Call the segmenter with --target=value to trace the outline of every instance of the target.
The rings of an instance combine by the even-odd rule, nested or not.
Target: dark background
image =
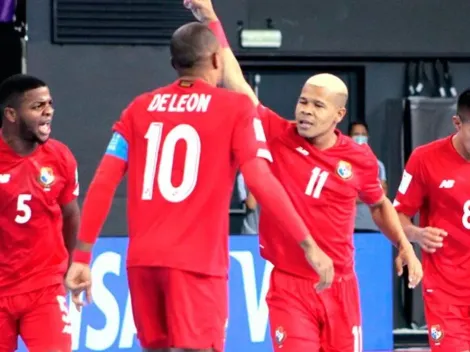
[[[372,148],[381,160],[395,160],[395,163],[386,163],[389,175],[394,174],[396,180],[403,166],[396,163],[397,157],[393,157],[390,144],[399,143],[396,138],[390,140],[390,100],[398,100],[404,97],[406,64],[412,59],[449,59],[455,86],[459,92],[470,86],[470,29],[468,18],[470,7],[468,0],[332,0],[325,2],[306,0],[214,0],[216,9],[225,27],[228,38],[242,65],[249,82],[253,84],[255,75],[260,74],[259,95],[264,104],[272,108],[287,118],[291,118],[298,92],[306,78],[315,73],[328,71],[340,75],[349,86],[351,95],[348,118],[339,127],[344,131],[349,120],[365,120],[369,124]],[[122,33],[123,24],[116,22],[114,29],[106,29],[108,33],[115,34],[112,46],[105,37],[89,37],[97,27],[92,22],[83,23],[84,31],[76,19],[74,30],[65,12],[52,11],[52,0],[27,0],[28,39],[26,55],[27,61],[27,72],[42,78],[50,85],[56,104],[56,116],[54,124],[54,136],[68,144],[76,156],[80,166],[81,190],[83,196],[111,135],[110,129],[124,107],[138,94],[171,82],[175,77],[169,63],[169,54],[163,33],[171,33],[173,24],[190,19],[174,12],[173,22],[165,20],[165,10],[178,7],[180,0],[115,0],[111,1],[59,0],[70,8],[87,2],[88,9],[81,14],[91,18],[90,6],[107,4],[152,6],[158,26],[167,28],[157,28],[158,40],[153,40],[142,20],[133,30],[135,43],[141,43],[143,38],[155,45],[129,45],[132,40],[128,38],[125,45],[115,44],[124,41]],[[242,50],[238,44],[238,31],[240,27],[255,29],[265,28],[268,17],[283,34],[283,47],[278,50]],[[18,73],[22,64],[13,57],[19,57],[20,45],[9,37],[11,30],[0,27],[0,78],[4,77],[9,68]],[[125,235],[125,188],[122,184],[117,193],[111,214],[103,230],[104,235]],[[232,232],[237,231],[242,214],[232,214]],[[404,326],[403,313],[397,313],[396,326]],[[402,123],[399,103],[396,115],[397,125]],[[53,21],[52,13],[61,14],[61,22]],[[86,44],[57,44],[60,38],[63,43],[73,41]],[[400,306],[402,295],[398,293],[395,305]],[[73,31],[82,33],[80,38],[71,36]],[[388,194],[393,197],[395,185]],[[62,32],[53,30],[55,24]],[[402,289],[396,284],[397,293]]]
[[[255,73],[261,73],[260,95],[264,103],[289,118],[293,109],[298,92],[305,78],[318,71],[331,70],[342,73],[350,87],[352,95],[349,118],[358,119],[365,118],[371,129],[371,144],[380,159],[387,148],[387,132],[384,128],[385,102],[389,99],[402,98],[404,89],[405,60],[416,55],[436,57],[435,52],[448,55],[458,52],[458,62],[450,62],[457,90],[469,87],[470,65],[464,58],[466,51],[470,57],[470,32],[465,9],[470,10],[470,2],[462,0],[450,2],[434,0],[393,1],[375,0],[318,2],[309,0],[296,0],[295,6],[287,6],[284,0],[239,0],[229,1],[215,0],[215,5],[233,48],[240,53],[240,59],[249,78]],[[52,33],[51,0],[28,0],[27,5],[28,30],[27,71],[45,79],[51,87],[57,106],[57,113],[54,128],[55,137],[67,141],[79,161],[83,196],[108,141],[112,124],[119,116],[120,112],[137,94],[170,82],[176,77],[169,65],[169,53],[166,46],[101,45],[59,45],[51,43]],[[246,28],[264,28],[268,16],[283,33],[283,49],[275,51],[256,50],[249,52],[238,47],[238,21],[243,21]],[[124,191],[122,185],[117,194],[112,213],[104,229],[106,234],[122,234],[126,233]],[[403,58],[391,57],[400,53],[407,53]],[[337,57],[328,57],[333,52]]]

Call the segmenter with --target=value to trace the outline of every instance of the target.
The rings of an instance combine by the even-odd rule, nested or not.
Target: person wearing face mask
[[[363,231],[379,231],[378,227],[374,222],[371,215],[367,205],[365,204],[358,198],[357,202],[357,206],[355,224],[355,229]],[[368,144],[369,136],[369,131],[367,123],[355,121],[349,124],[348,133],[351,138],[358,144]],[[382,161],[378,160],[379,174],[378,175],[385,193],[386,195],[388,190],[387,183],[386,172],[385,167]]]

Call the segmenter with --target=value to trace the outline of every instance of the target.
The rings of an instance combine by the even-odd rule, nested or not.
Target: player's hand
[[[421,249],[429,253],[433,253],[439,248],[443,247],[443,239],[447,236],[447,232],[441,229],[432,227],[427,227],[423,228],[419,228],[416,232],[414,240],[416,242],[420,245]]]
[[[201,22],[208,22],[217,20],[217,16],[214,10],[211,0],[184,0],[184,6],[191,10],[196,19]]]
[[[413,248],[411,244],[407,243],[409,244],[399,247],[398,252],[397,258],[395,260],[396,268],[398,276],[402,276],[403,272],[403,268],[405,265],[408,266],[408,277],[409,281],[408,286],[410,288],[414,288],[421,282],[423,275],[423,271],[421,263],[417,257]]]
[[[86,302],[91,304],[91,271],[89,265],[81,263],[73,262],[70,267],[67,273],[65,282],[67,287],[71,292],[72,301],[79,312],[85,304],[80,297],[82,292],[85,292]]]
[[[317,292],[319,292],[330,287],[333,281],[334,277],[334,267],[333,262],[330,257],[325,254],[318,246],[313,246],[305,250],[305,255],[307,260],[319,276],[319,282],[315,286]]]

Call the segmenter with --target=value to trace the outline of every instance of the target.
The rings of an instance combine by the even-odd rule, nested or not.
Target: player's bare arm
[[[375,223],[384,234],[398,249],[398,255],[395,261],[397,273],[400,277],[403,273],[403,266],[407,265],[409,273],[409,287],[412,288],[416,287],[422,279],[423,273],[421,264],[416,255],[412,246],[404,232],[397,213],[389,199],[384,194],[378,203],[370,206],[370,212]]]
[[[382,188],[385,194],[389,193],[388,192],[388,184],[386,180],[381,180],[381,182]]]
[[[421,170],[422,160],[425,158],[420,149],[412,153],[407,163],[394,203],[393,203],[399,215],[399,219],[407,237],[410,241],[419,244],[423,251],[430,253],[434,253],[438,249],[443,247],[443,240],[448,235],[446,231],[438,228],[430,227],[423,227],[416,226],[412,223],[411,218],[418,213],[428,196],[426,182]]]
[[[421,249],[429,253],[434,253],[438,249],[443,247],[443,240],[448,235],[446,231],[438,228],[432,227],[424,227],[415,226],[407,215],[399,212],[399,218],[405,233],[407,237],[411,242],[419,244]]]
[[[224,75],[223,80],[224,86],[231,90],[247,95],[257,107],[259,101],[254,91],[245,79],[241,68],[231,48],[227,45],[223,45],[224,47],[223,53],[224,69]],[[211,27],[214,26],[218,26],[217,30],[223,31],[220,23],[212,4],[212,0],[185,0],[185,6],[189,7],[198,20],[207,24]],[[213,31],[217,28],[211,28]],[[220,34],[224,36],[221,32]]]
[[[86,302],[91,303],[91,271],[89,265],[91,261],[91,255],[93,246],[96,241],[110,209],[115,192],[123,177],[126,171],[127,167],[127,145],[124,139],[116,142],[116,134],[110,144],[119,148],[110,150],[109,146],[107,152],[103,158],[96,172],[89,189],[83,205],[83,215],[77,243],[72,258],[72,263],[66,277],[66,284],[72,294],[72,301],[79,311],[84,304],[81,295],[85,290]]]
[[[248,209],[251,210],[255,210],[257,206],[257,202],[252,193],[250,192],[249,191],[245,202],[245,203]]]
[[[78,203],[76,199],[62,206],[61,208],[63,220],[63,228],[62,230],[64,241],[65,246],[69,254],[69,264],[70,266],[72,256],[72,252],[75,247],[80,221],[80,211]]]

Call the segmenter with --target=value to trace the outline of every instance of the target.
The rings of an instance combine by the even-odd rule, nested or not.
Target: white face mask
[[[368,138],[367,136],[359,135],[355,135],[357,136],[353,136],[352,138],[356,143],[361,144],[367,144],[368,142]]]

